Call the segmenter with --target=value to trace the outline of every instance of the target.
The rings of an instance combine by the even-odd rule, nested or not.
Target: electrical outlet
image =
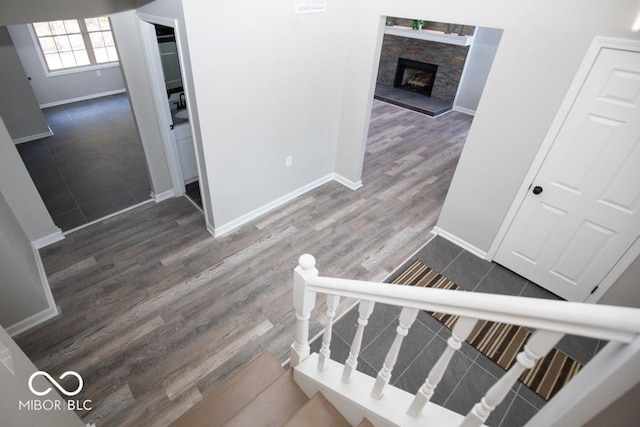
[[[286,167],[288,167],[292,166],[292,156],[287,156],[285,160]]]
[[[102,73],[101,75],[101,70],[96,70],[96,73],[98,77],[101,77]]]

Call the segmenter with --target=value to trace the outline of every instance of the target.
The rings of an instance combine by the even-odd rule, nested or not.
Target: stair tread
[[[366,418],[364,418],[360,424],[359,423],[358,427],[374,427],[372,423]]]
[[[217,387],[203,399],[172,423],[170,427],[213,427],[222,426],[277,380],[286,372],[271,353],[267,351],[263,353],[222,384]]]
[[[282,426],[309,400],[295,382],[293,378],[293,371],[290,369],[283,374],[265,390],[261,393],[225,424],[225,427],[230,427],[234,426],[243,427],[257,425],[264,427],[278,427]]]
[[[349,423],[325,397],[320,393],[316,393],[311,400],[308,401],[285,425],[285,427],[349,427]]]

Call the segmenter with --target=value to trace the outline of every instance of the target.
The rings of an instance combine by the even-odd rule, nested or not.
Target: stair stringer
[[[431,402],[427,404],[418,418],[414,418],[406,414],[406,409],[411,405],[414,395],[390,385],[385,390],[384,396],[380,400],[372,398],[370,394],[376,379],[355,370],[350,384],[341,383],[343,365],[333,360],[328,360],[326,372],[317,372],[318,353],[313,353],[302,362],[294,368],[294,380],[308,397],[312,397],[315,393],[320,392],[325,396],[351,425],[358,425],[365,416],[375,427],[416,427],[428,425],[441,426],[459,426],[465,420],[463,416]]]

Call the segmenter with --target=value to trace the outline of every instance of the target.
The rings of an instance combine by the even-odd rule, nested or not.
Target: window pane
[[[111,46],[106,48],[109,60],[110,61],[118,61],[118,57],[117,52],[115,47]]]
[[[80,50],[74,52],[75,57],[77,65],[79,66],[90,65],[90,60],[89,58],[86,50]]]
[[[59,52],[64,52],[71,51],[71,45],[68,36],[55,36],[55,41],[57,48]]]
[[[60,58],[58,54],[56,53],[57,54],[53,54],[45,55],[45,57],[49,70],[54,70],[63,68],[63,66]]]
[[[99,17],[98,20],[100,25],[100,29],[105,30],[110,30],[110,26],[108,17]]]
[[[89,18],[84,20],[87,27],[88,31],[99,31],[100,29],[100,25],[97,18]]]
[[[60,54],[60,57],[62,61],[63,66],[66,67],[73,67],[77,65],[75,59],[73,52],[66,52]]]
[[[112,31],[104,31],[102,34],[104,39],[105,45],[108,46],[113,46],[115,45],[112,33],[110,32]]]
[[[78,34],[73,35],[69,36],[69,40],[71,44],[72,49],[75,50],[82,50],[86,49],[82,35]]]
[[[55,43],[53,37],[44,37],[39,39],[42,50],[44,54],[55,53],[57,52],[56,44]]]
[[[77,20],[65,20],[64,23],[66,30],[67,33],[80,33],[80,29],[79,24]]]
[[[89,34],[90,36],[91,43],[94,48],[103,47],[105,46],[103,38],[101,32],[94,32]]]
[[[94,48],[94,53],[96,60],[97,63],[102,63],[109,62],[108,53],[107,55],[106,48]]]
[[[50,30],[49,24],[46,22],[38,22],[33,24],[37,37],[50,35],[52,34]]]
[[[54,35],[66,34],[66,30],[63,21],[52,21],[48,24],[50,24],[52,31]]]

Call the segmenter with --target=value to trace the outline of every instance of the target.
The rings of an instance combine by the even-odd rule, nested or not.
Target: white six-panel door
[[[499,263],[567,300],[584,301],[640,235],[640,53],[626,50],[603,48],[599,53],[559,130],[548,153],[494,258]]]

